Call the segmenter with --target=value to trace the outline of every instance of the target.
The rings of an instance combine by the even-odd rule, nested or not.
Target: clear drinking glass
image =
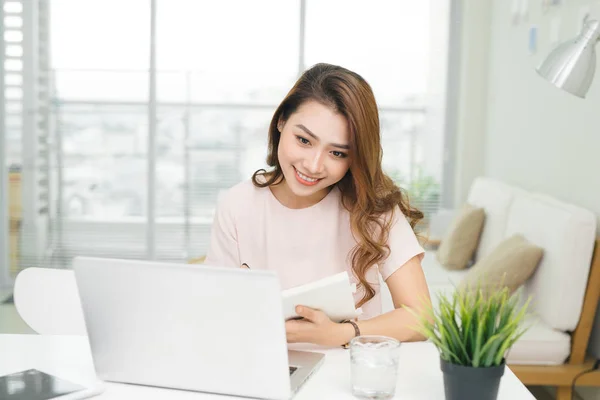
[[[381,336],[357,336],[350,343],[351,371],[352,391],[353,395],[361,399],[384,400],[391,399],[395,394],[398,370],[398,363],[400,342],[392,338]]]

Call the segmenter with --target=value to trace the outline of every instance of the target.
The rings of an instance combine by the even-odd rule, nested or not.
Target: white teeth
[[[317,180],[318,179],[311,178],[301,173],[297,170],[296,171],[300,177],[304,180],[308,181],[309,182],[316,182]]]

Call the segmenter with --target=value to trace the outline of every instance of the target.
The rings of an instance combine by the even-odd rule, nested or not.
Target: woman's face
[[[350,135],[347,122],[345,118],[328,107],[313,101],[301,105],[296,112],[292,114],[285,123],[280,123],[278,127],[281,134],[278,150],[278,157],[292,203],[298,206],[309,206],[316,203],[326,196],[328,192],[328,187],[335,184],[342,179],[350,167],[349,148]]]

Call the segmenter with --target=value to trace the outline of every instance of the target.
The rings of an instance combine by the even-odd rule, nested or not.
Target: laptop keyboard
[[[297,367],[295,367],[289,366],[289,375],[291,376],[297,369]]]

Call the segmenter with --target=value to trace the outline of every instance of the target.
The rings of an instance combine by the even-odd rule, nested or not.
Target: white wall
[[[538,2],[530,2],[529,21],[517,26],[511,26],[510,2],[504,0],[495,0],[493,11],[487,110],[487,127],[485,131],[485,174],[526,188],[538,190],[587,208],[600,215],[600,156],[600,77],[589,92],[587,99],[583,100],[556,89],[536,75],[534,68],[550,49],[549,34],[551,19],[558,16],[561,20],[560,37],[564,39],[571,37],[577,30],[578,11],[581,5],[595,3],[595,15],[600,16],[600,2],[570,0],[543,16]],[[528,29],[532,24],[538,27],[538,52],[530,56],[527,49]]]
[[[430,27],[429,38],[429,43],[431,55],[429,62],[427,108],[426,126],[420,134],[424,135],[422,143],[443,143],[446,121],[446,106],[448,70],[448,58],[449,26],[451,22],[448,18],[451,12],[451,0],[429,0]],[[444,155],[445,149],[440,146],[426,146],[427,150],[422,157],[423,166],[425,171],[435,177],[437,181],[442,181],[441,173],[444,169]]]
[[[543,1],[529,1],[527,19],[516,26],[512,24],[512,0],[461,0],[464,9],[463,23],[463,51],[471,52],[463,61],[461,77],[460,111],[458,116],[456,142],[457,165],[455,187],[455,205],[464,202],[468,187],[476,175],[483,174],[523,188],[543,192],[589,209],[600,217],[600,70],[587,98],[583,100],[554,88],[536,75],[535,68],[550,48],[551,24],[559,22],[558,37],[562,40],[572,37],[577,31],[582,7],[588,6],[594,18],[600,18],[600,1],[566,0],[544,12],[542,6]],[[590,348],[600,358],[600,313],[597,317]],[[538,28],[537,51],[530,55],[528,48],[528,36],[531,25]],[[593,389],[580,391],[588,399],[600,399],[600,391]],[[481,45],[488,38],[489,46]]]
[[[459,18],[452,22],[460,35],[459,42],[459,49],[458,82],[454,82],[453,86],[458,91],[457,100],[457,112],[454,142],[454,186],[452,191],[454,204],[460,204],[466,199],[469,188],[473,179],[484,173],[484,155],[483,151],[485,137],[484,132],[486,125],[486,107],[488,74],[490,53],[490,48],[491,0],[462,0],[460,3]]]

